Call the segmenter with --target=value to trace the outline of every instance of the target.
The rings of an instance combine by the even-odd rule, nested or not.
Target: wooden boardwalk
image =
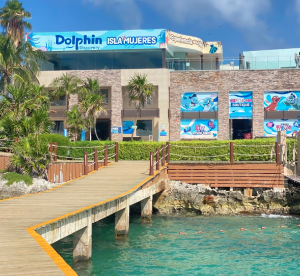
[[[64,275],[60,268],[55,264],[51,258],[30,234],[26,229],[33,226],[56,218],[93,204],[101,202],[117,196],[130,190],[144,180],[148,178],[149,161],[122,161],[110,165],[79,179],[73,181],[65,185],[47,192],[8,200],[0,201],[0,275],[36,275],[40,276],[53,275]]]

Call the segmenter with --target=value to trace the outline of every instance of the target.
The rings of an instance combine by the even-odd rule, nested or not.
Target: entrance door
[[[110,132],[111,124],[110,120],[97,120],[96,126],[97,134],[100,140],[110,140]],[[95,134],[95,129],[92,133],[92,140],[97,140],[97,138]]]
[[[246,133],[252,133],[252,120],[250,119],[233,119],[231,120],[232,130],[232,138],[233,140],[238,139],[244,139]]]

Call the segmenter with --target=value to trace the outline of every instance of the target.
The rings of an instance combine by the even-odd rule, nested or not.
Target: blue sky
[[[195,36],[207,41],[219,41],[223,42],[224,57],[236,57],[244,51],[289,48],[300,48],[300,0],[53,0],[49,1],[25,0],[21,1],[26,10],[30,11],[32,15],[31,23],[35,32],[110,30],[123,29],[142,29],[165,28],[183,34]]]

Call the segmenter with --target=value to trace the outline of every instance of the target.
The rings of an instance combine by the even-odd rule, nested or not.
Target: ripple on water
[[[74,268],[79,275],[197,275],[258,275],[262,274],[275,275],[295,275],[295,271],[299,271],[300,230],[298,217],[270,215],[256,216],[209,217],[197,216],[190,217],[178,216],[155,216],[152,223],[142,225],[137,217],[131,218],[129,238],[125,240],[114,240],[114,220],[109,219],[93,224],[93,243],[92,262],[78,265]],[[72,237],[68,237],[53,246],[71,266],[72,264]],[[240,228],[245,228],[245,231],[240,231]],[[184,235],[179,235],[179,232],[184,232]],[[225,232],[218,232],[221,228]],[[279,227],[284,224],[284,228]],[[196,233],[201,230],[201,234]],[[162,236],[158,236],[161,232]]]

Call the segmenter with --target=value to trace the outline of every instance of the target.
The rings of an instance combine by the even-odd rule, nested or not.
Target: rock
[[[300,213],[300,188],[273,190],[254,189],[252,197],[244,196],[241,191],[231,191],[211,189],[211,188],[201,184],[195,185],[186,184],[179,181],[170,181],[170,182],[167,188],[156,202],[154,206],[157,211],[162,214],[174,213],[175,212],[193,212],[198,214],[209,215],[249,214],[256,214],[260,213],[273,214],[286,214],[291,213],[296,214]]]

